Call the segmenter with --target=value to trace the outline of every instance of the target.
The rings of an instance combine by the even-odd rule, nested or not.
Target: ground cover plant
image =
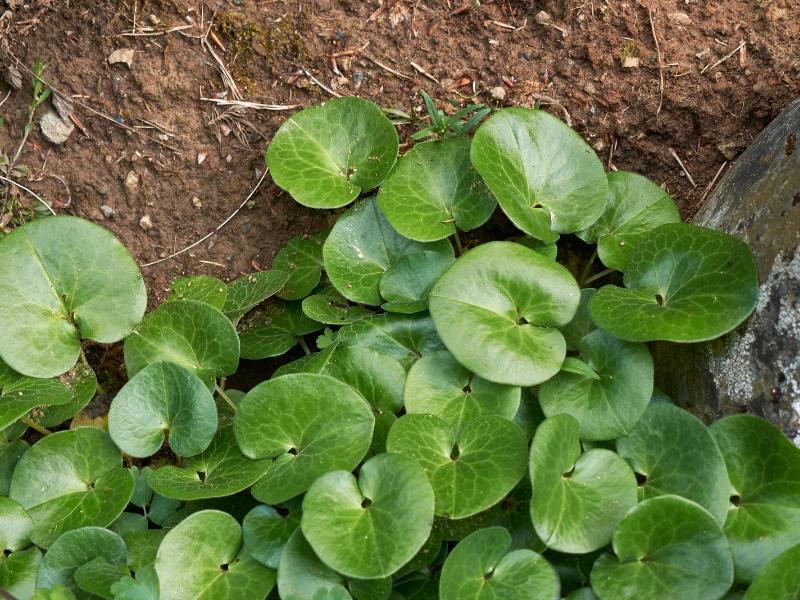
[[[662,188],[635,173],[605,173],[593,150],[559,119],[538,109],[470,110],[449,121],[431,106],[431,125],[401,158],[396,130],[378,106],[357,98],[340,98],[298,113],[284,122],[265,157],[276,183],[304,205],[341,211],[332,230],[294,239],[276,256],[272,269],[225,282],[208,276],[179,278],[169,299],[146,315],[142,275],[125,249],[108,231],[72,216],[36,219],[0,240],[0,542],[0,587],[15,598],[374,600],[435,598],[469,600],[797,598],[800,582],[793,567],[800,553],[800,452],[772,424],[748,415],[729,416],[707,426],[654,388],[649,341],[697,342],[722,336],[745,320],[759,301],[753,253],[735,237],[680,222],[674,203]],[[106,428],[87,425],[81,411],[99,390],[86,349],[122,340],[127,381],[111,401]],[[281,357],[297,346],[305,351],[247,390],[231,386],[241,361]],[[564,256],[577,244],[596,244],[597,252],[577,268]],[[490,219],[498,207],[520,232],[500,237]]]

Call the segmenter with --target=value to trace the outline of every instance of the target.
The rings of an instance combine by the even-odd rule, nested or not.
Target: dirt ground
[[[13,65],[24,76],[20,90],[2,83],[2,146],[8,154],[20,142],[31,96],[29,69],[38,57],[47,65],[42,79],[73,101],[74,117],[81,124],[61,146],[50,143],[36,126],[20,160],[31,172],[24,183],[55,202],[57,212],[81,215],[113,229],[143,265],[167,256],[215,230],[242,202],[263,173],[263,152],[270,138],[290,112],[216,106],[205,98],[306,106],[331,97],[330,92],[367,97],[384,106],[408,111],[421,105],[419,90],[426,90],[437,100],[532,106],[538,98],[548,110],[571,119],[573,126],[592,143],[608,168],[638,171],[666,186],[688,218],[699,208],[717,174],[800,92],[800,6],[796,0],[608,0],[482,0],[478,9],[468,0],[208,0],[204,3],[185,0],[5,0],[0,36],[2,71]],[[332,213],[302,208],[266,179],[250,202],[216,235],[177,258],[144,268],[153,301],[163,298],[171,280],[180,275],[206,273],[227,279],[269,265],[276,250],[294,234],[318,231],[330,221]],[[133,49],[132,64],[109,64],[108,57],[117,49]],[[105,217],[100,206],[113,208],[113,217]],[[233,79],[225,82],[218,60]]]

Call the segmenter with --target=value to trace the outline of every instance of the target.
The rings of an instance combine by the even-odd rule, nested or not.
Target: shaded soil
[[[14,64],[23,74],[23,88],[17,91],[4,84],[2,146],[11,153],[21,137],[30,98],[29,75],[21,68],[40,57],[47,65],[43,78],[75,102],[74,113],[85,131],[76,130],[64,145],[53,145],[35,128],[20,160],[31,170],[26,184],[56,202],[57,212],[80,215],[111,227],[143,265],[167,256],[214,230],[243,201],[263,171],[263,152],[271,136],[290,112],[244,110],[234,113],[199,98],[235,97],[208,48],[212,48],[232,76],[242,98],[251,102],[307,106],[331,97],[303,71],[336,93],[361,95],[385,106],[409,111],[420,106],[419,90],[427,90],[436,100],[532,106],[537,100],[563,118],[567,112],[575,128],[591,142],[608,168],[639,171],[666,187],[688,218],[698,209],[713,179],[800,90],[800,11],[795,0],[659,0],[618,2],[591,0],[483,1],[479,9],[462,10],[467,0],[316,0],[207,0],[204,4],[182,0],[127,0],[87,2],[5,0],[0,55],[3,69]],[[276,250],[294,234],[318,231],[331,221],[333,213],[301,208],[266,179],[249,204],[216,235],[177,258],[144,268],[153,302],[163,298],[171,280],[180,275],[205,273],[228,279],[248,271],[268,267]],[[132,65],[108,63],[109,54],[122,47],[135,50]],[[103,217],[102,205],[113,208],[113,218]],[[153,227],[139,226],[146,214]],[[402,126],[401,134],[407,136],[414,126]],[[693,180],[680,168],[677,155]]]

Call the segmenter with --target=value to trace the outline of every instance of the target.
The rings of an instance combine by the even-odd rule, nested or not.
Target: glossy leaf
[[[511,535],[502,527],[491,527],[473,533],[458,544],[448,557],[442,569],[440,584],[440,600],[549,600],[559,599],[560,584],[558,577],[552,566],[537,553],[527,549],[511,550]]]
[[[525,474],[527,463],[527,438],[517,424],[498,416],[482,416],[469,421],[457,432],[448,422],[430,415],[405,415],[392,426],[387,441],[387,451],[416,460],[426,471],[433,487],[436,501],[435,514],[454,519],[469,517],[498,503],[517,485]]]
[[[556,328],[568,323],[576,311],[579,300],[579,289],[573,277],[566,268],[519,244],[508,242],[489,242],[462,255],[437,283],[430,294],[430,311],[442,341],[461,364],[484,379],[498,383],[521,386],[537,385],[557,373],[566,354],[566,345],[562,335]]]
[[[291,535],[281,556],[277,582],[280,597],[287,599],[317,598],[350,600],[352,598],[346,586],[346,582],[344,578],[321,562],[303,536],[301,531],[297,529]]]
[[[111,586],[111,590],[114,600],[158,600],[159,596],[159,584],[157,575],[154,566],[151,565],[141,570],[137,571],[135,579],[129,576],[119,580]]]
[[[570,322],[564,326],[560,328],[560,330],[565,339],[568,350],[578,350],[581,340],[587,335],[596,329],[596,325],[592,322],[589,310],[589,303],[598,291],[594,288],[584,288],[580,290],[580,299],[578,309]]]
[[[380,280],[380,295],[388,301],[382,304],[383,311],[410,314],[424,311],[428,309],[428,299],[431,288],[441,276],[453,263],[455,259],[452,252],[442,252],[426,250],[401,257],[393,263],[389,269]]]
[[[167,297],[165,301],[183,300],[193,300],[207,303],[221,311],[225,305],[228,295],[228,286],[221,280],[214,277],[202,275],[177,278],[171,285],[172,293]]]
[[[272,268],[288,273],[288,279],[277,295],[284,300],[300,300],[309,295],[319,283],[323,266],[322,246],[327,236],[327,231],[308,236],[293,236],[287,244],[276,253],[272,263]]]
[[[107,433],[94,428],[80,428],[55,433],[41,439],[22,456],[14,472],[9,495],[26,509],[35,524],[30,538],[37,546],[47,548],[64,532],[90,525],[104,527],[112,523],[123,510],[132,496],[134,484],[132,473],[122,467],[122,457]]]
[[[596,324],[619,338],[632,341],[667,340],[677,342],[698,342],[716,338],[732,330],[751,314],[758,302],[758,280],[752,252],[747,244],[728,234],[683,223],[661,225],[650,232],[636,247],[627,263],[624,278],[625,289],[610,285],[602,287],[590,303],[591,317]]]
[[[580,231],[590,226],[602,215],[607,202],[608,186],[602,164],[592,149],[577,133],[555,117],[543,111],[520,108],[509,108],[497,112],[476,131],[472,145],[471,156],[473,164],[497,199],[503,211],[518,228],[532,236],[547,242],[555,241],[560,233],[570,233]]]
[[[616,556],[605,554],[598,558],[591,573],[592,588],[601,600],[637,600],[661,597],[667,590],[670,597],[719,600],[733,583],[733,566],[730,549],[720,526],[710,513],[698,505],[681,497],[668,495],[645,500],[627,514],[614,533],[613,549]]]
[[[167,533],[158,550],[155,567],[160,585],[160,600],[263,600],[274,586],[276,581],[275,572],[263,566],[242,550],[242,530],[236,520],[229,514],[214,510],[206,510],[192,514]]]
[[[360,469],[358,479],[348,471],[333,471],[321,476],[311,485],[304,499],[301,526],[304,535],[324,564],[349,577],[375,579],[389,576],[411,559],[425,543],[430,533],[434,511],[434,494],[424,470],[415,462],[402,456],[390,454],[380,454],[364,462]]]
[[[288,281],[289,273],[281,270],[274,269],[266,271],[257,272],[239,277],[228,284],[228,294],[225,304],[221,310],[234,320],[239,318],[265,300],[278,293]]]
[[[149,365],[140,371],[124,385],[112,402],[108,416],[109,434],[121,450],[130,456],[144,458],[156,453],[166,440],[171,450],[179,456],[192,456],[207,449],[217,429],[217,412],[214,400],[206,385],[193,373],[174,363],[158,362]]]
[[[22,506],[15,501],[7,497],[0,496],[0,553],[5,552],[13,552],[24,549],[30,545],[30,537],[33,527],[33,521]]]
[[[283,355],[298,343],[300,337],[322,329],[322,324],[308,318],[303,312],[300,302],[292,302],[274,301],[265,308],[248,319],[240,325],[241,357],[247,359],[254,360]]]
[[[6,440],[0,430],[0,495],[8,496],[11,483],[12,475],[20,458],[28,448],[27,442],[17,439]]]
[[[31,547],[24,550],[18,550],[7,555],[0,555],[0,587],[17,598],[29,598],[33,596],[42,557],[41,552],[37,547]]]
[[[57,379],[37,379],[25,376],[19,376],[13,383],[3,386],[0,395],[0,429],[5,429],[33,409],[40,406],[66,405],[73,397],[69,389]]]
[[[248,512],[242,523],[245,549],[252,557],[267,567],[277,569],[285,546],[294,532],[300,527],[301,504],[298,499],[278,508],[265,505],[259,505]]]
[[[102,557],[98,557],[91,561],[78,567],[74,573],[74,579],[81,591],[97,596],[108,599],[113,599],[113,594],[111,589],[114,584],[122,578],[130,575],[129,569],[122,563],[114,564]]]
[[[403,157],[381,187],[377,200],[381,210],[396,231],[407,238],[423,242],[443,239],[455,233],[457,228],[463,231],[471,230],[485,223],[494,211],[496,203],[489,195],[481,178],[472,166],[470,160],[470,140],[463,138],[451,138],[417,144]]]
[[[141,320],[146,306],[146,290],[138,267],[122,244],[108,231],[88,221],[70,216],[37,219],[15,229],[0,241],[0,320],[4,324],[0,331],[0,357],[17,372],[33,377],[44,378],[60,375],[73,367],[80,355],[80,339],[90,339],[105,343],[117,342],[128,334]]]
[[[67,403],[47,406],[35,420],[45,427],[54,427],[72,418],[85,408],[94,396],[97,389],[97,378],[92,368],[84,363],[78,362],[72,370],[58,378],[66,387],[70,391],[71,397]]]
[[[274,136],[267,151],[267,163],[274,181],[280,187],[289,192],[298,203],[314,208],[334,208],[346,205],[360,194],[377,186],[388,174],[395,162],[399,145],[398,136],[392,123],[374,103],[356,97],[347,97],[330,100],[296,113],[286,120]]]
[[[575,369],[563,370],[539,388],[539,401],[545,416],[551,416],[563,413],[570,414],[579,421],[581,438],[587,440],[607,440],[629,434],[649,404],[653,389],[653,362],[646,345],[620,341],[600,329],[587,335],[579,344],[580,356],[588,372],[578,373]]]
[[[255,459],[271,459],[267,473],[253,488],[253,495],[264,503],[274,504],[287,500],[305,491],[317,477],[329,471],[355,468],[364,456],[370,446],[374,424],[373,414],[365,399],[350,386],[329,376],[303,373],[286,375],[259,384],[244,397],[235,418],[236,439],[245,456]]]
[[[330,283],[326,283],[312,295],[302,300],[302,309],[304,314],[313,321],[330,325],[345,325],[374,314],[370,310],[362,306],[352,304],[333,287]]]
[[[744,600],[796,600],[800,595],[800,571],[797,567],[800,562],[800,543],[783,552],[767,563],[757,576],[744,595]]]
[[[537,429],[530,451],[530,473],[532,484],[531,518],[537,533],[546,546],[562,552],[585,553],[601,548],[610,541],[616,526],[637,501],[636,479],[633,472],[625,461],[612,452],[604,449],[594,449],[582,454],[579,438],[579,423],[566,413],[547,418]]]

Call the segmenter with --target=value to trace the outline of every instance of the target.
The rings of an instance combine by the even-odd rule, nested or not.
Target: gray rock
[[[134,196],[139,192],[140,188],[140,179],[138,175],[132,170],[127,173],[125,178],[124,183],[125,188],[130,195]]]
[[[70,121],[65,121],[53,110],[49,110],[40,118],[40,127],[43,134],[48,140],[54,144],[62,144],[67,140],[74,130],[74,126]]]
[[[657,366],[656,383],[671,395],[676,402],[689,408],[707,421],[728,414],[746,412],[768,419],[781,428],[800,447],[800,146],[800,103],[799,99],[790,106],[763,131],[736,161],[694,219],[696,223],[732,234],[748,242],[755,253],[760,283],[760,300],[752,317],[734,332],[714,342],[693,345],[655,344],[653,350]]]
[[[139,222],[139,226],[144,230],[150,230],[153,226],[153,224],[150,215],[146,214],[140,218]]]
[[[116,50],[109,55],[108,60],[109,64],[113,64],[122,63],[126,64],[128,68],[130,68],[134,59],[134,50],[131,48],[122,48]]]
[[[115,213],[114,209],[111,207],[107,205],[102,205],[101,207],[100,205],[100,210],[105,218],[110,219],[114,217]]]

